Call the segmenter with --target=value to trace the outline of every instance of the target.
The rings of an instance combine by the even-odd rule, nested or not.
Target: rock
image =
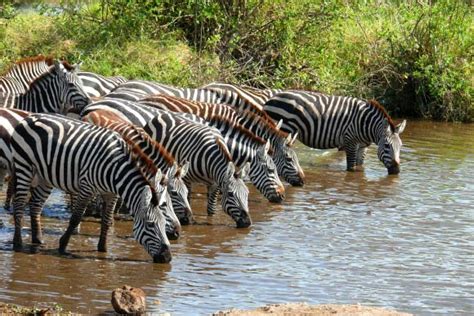
[[[140,314],[145,312],[146,308],[146,296],[144,291],[139,288],[134,288],[126,285],[121,288],[115,289],[112,293],[112,297],[111,302],[115,312],[122,314]]]

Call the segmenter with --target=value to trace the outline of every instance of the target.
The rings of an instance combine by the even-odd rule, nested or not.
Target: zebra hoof
[[[40,245],[44,244],[44,241],[40,238],[32,238],[32,244]]]
[[[20,241],[15,241],[14,239],[13,244],[13,250],[16,251],[20,251],[24,248],[23,247],[21,239]]]

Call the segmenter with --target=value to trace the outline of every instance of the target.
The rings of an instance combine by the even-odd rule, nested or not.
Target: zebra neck
[[[140,173],[131,163],[130,159],[125,159],[122,161],[118,162],[112,173],[115,177],[111,184],[111,191],[121,197],[126,207],[132,212],[136,207],[141,195],[141,190],[148,184],[147,182]]]
[[[41,89],[40,86],[29,87],[31,88],[26,93],[15,96],[13,103],[15,104],[15,108],[27,111],[38,113],[61,113],[62,105],[56,92],[52,91],[48,91],[45,89]]]

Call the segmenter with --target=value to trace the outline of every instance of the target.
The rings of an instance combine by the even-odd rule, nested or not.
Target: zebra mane
[[[252,132],[240,124],[231,121],[225,117],[224,117],[220,115],[213,115],[206,120],[212,123],[213,122],[220,123],[226,125],[242,134],[246,137],[250,139],[252,141],[261,144],[265,144],[266,140],[256,135]]]
[[[39,63],[43,62],[48,66],[54,65],[54,61],[53,57],[49,56],[45,56],[40,54],[36,56],[23,58],[17,61],[12,65],[4,72],[0,76],[5,76],[9,74],[14,68],[21,67],[24,65],[32,63]]]
[[[395,129],[395,124],[385,108],[377,101],[374,99],[372,99],[366,102],[375,108],[380,112],[382,113],[382,114],[387,120],[390,126],[392,131],[396,130]]]
[[[101,110],[96,110],[86,115],[83,119],[86,120],[91,119],[94,124],[111,129],[117,132],[127,141],[127,140],[135,144],[134,147],[139,145],[129,139],[127,135],[136,136],[148,142],[158,151],[160,156],[164,159],[168,166],[172,166],[176,159],[158,142],[153,139],[141,128],[129,123],[130,122],[125,121],[113,113],[107,110],[99,109]],[[155,167],[153,162],[140,148],[140,153],[139,158],[143,157],[144,160],[148,162],[148,160],[152,162],[154,169]],[[152,172],[156,174],[156,170]]]
[[[218,146],[220,150],[224,155],[228,162],[230,162],[232,161],[232,157],[227,147],[221,140],[219,137],[215,137],[216,143]]]

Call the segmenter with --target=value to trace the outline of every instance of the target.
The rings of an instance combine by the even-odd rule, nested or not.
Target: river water
[[[307,176],[307,184],[302,188],[287,187],[287,200],[281,205],[269,204],[251,187],[250,208],[254,224],[248,229],[235,229],[230,219],[221,212],[211,219],[205,215],[205,194],[196,194],[192,204],[199,224],[185,227],[180,239],[172,242],[173,260],[169,265],[152,264],[150,256],[131,238],[131,222],[117,221],[109,245],[109,254],[95,252],[99,227],[93,220],[83,223],[80,234],[73,237],[69,249],[75,257],[62,257],[57,254],[58,241],[66,226],[68,216],[60,191],[50,198],[43,220],[46,244],[38,253],[32,255],[29,245],[29,217],[25,221],[25,252],[12,252],[13,222],[2,209],[0,217],[6,225],[0,231],[0,302],[32,305],[42,302],[57,302],[67,310],[84,313],[111,311],[110,294],[112,290],[125,284],[143,288],[147,295],[148,310],[152,312],[170,312],[174,315],[205,314],[232,307],[251,308],[270,303],[292,302],[325,303],[356,303],[393,308],[422,315],[446,314],[473,315],[474,309],[474,125],[460,125],[428,122],[409,122],[402,138],[403,142],[401,172],[399,176],[387,176],[386,171],[376,157],[375,147],[371,146],[364,171],[350,173],[344,172],[345,160],[343,152],[312,150],[299,145],[298,153]]]

